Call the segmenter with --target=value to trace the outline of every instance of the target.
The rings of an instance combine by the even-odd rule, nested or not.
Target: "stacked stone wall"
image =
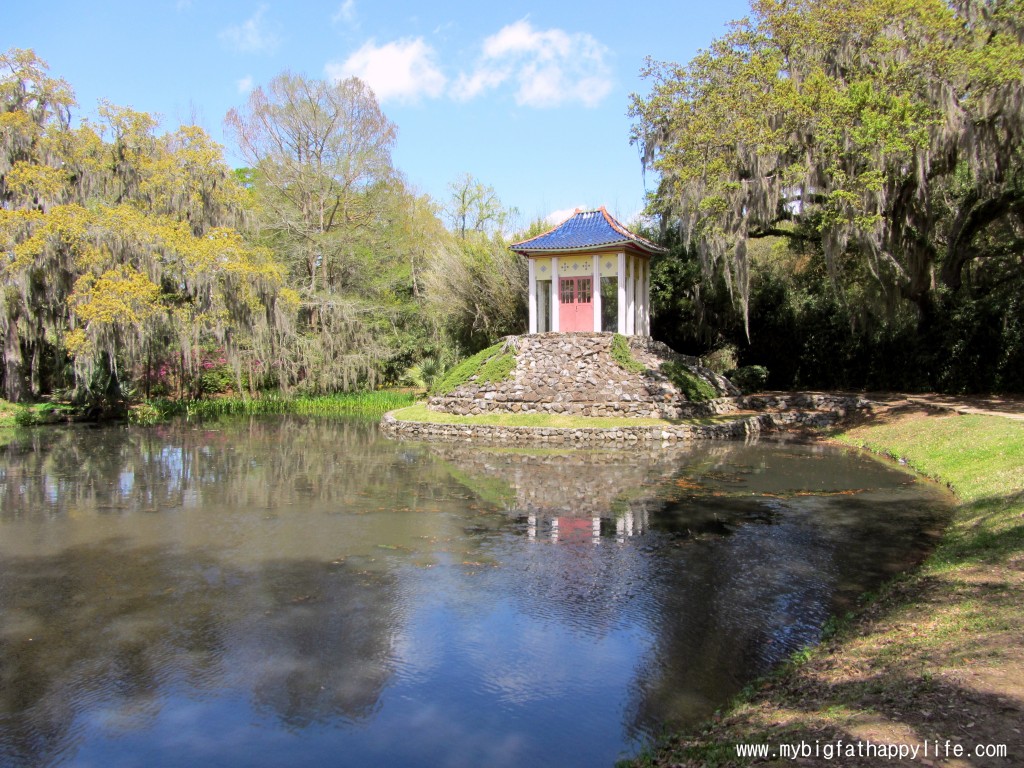
[[[842,417],[840,413],[833,411],[812,412],[802,411],[785,412],[740,416],[734,421],[707,425],[693,424],[680,424],[656,426],[626,426],[606,428],[569,428],[506,426],[473,424],[462,425],[397,420],[392,413],[385,414],[380,426],[385,433],[416,439],[477,440],[489,443],[527,443],[579,445],[646,445],[669,444],[694,440],[735,439],[788,431],[804,427],[819,428],[836,424]]]
[[[709,383],[721,395],[738,395],[738,391],[724,378],[701,366],[696,358],[679,355],[662,343],[647,337],[630,337],[631,355],[647,368],[642,372],[627,371],[611,355],[612,333],[550,333],[510,337],[505,342],[516,350],[516,365],[509,378],[502,382],[480,384],[471,379],[447,395],[431,397],[428,407],[433,410],[462,415],[475,415],[487,413],[540,413],[603,417],[654,417],[672,419],[690,416],[692,403],[659,369],[663,362],[682,362],[695,374]]]

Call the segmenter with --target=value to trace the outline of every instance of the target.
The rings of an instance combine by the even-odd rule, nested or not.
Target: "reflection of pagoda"
[[[722,491],[713,477],[730,473],[733,462],[747,449],[742,442],[708,441],[647,450],[639,447],[596,450],[562,449],[523,450],[500,445],[446,442],[424,444],[456,481],[490,504],[519,518],[526,536],[535,541],[591,543],[614,540],[621,542],[648,532],[655,522],[659,531],[678,538],[728,534],[730,524],[744,520],[764,520],[766,512],[760,496],[747,492],[737,496]],[[701,478],[707,474],[709,485]]]
[[[607,529],[609,523],[598,514],[590,517],[574,516],[556,516],[550,518],[547,534],[552,541],[567,543],[583,543],[588,541],[594,544],[600,544],[603,529]],[[615,539],[620,542],[629,537],[642,534],[649,526],[649,511],[645,508],[636,511],[629,509],[615,516],[614,523]],[[527,516],[527,534],[529,538],[536,539],[538,535],[539,518],[535,512]]]
[[[659,449],[640,456],[634,451],[609,450],[599,451],[566,450],[531,453],[494,447],[448,443],[432,443],[428,449],[450,465],[452,473],[460,482],[483,498],[505,509],[524,516],[527,537],[563,542],[598,543],[604,538],[621,540],[648,530],[650,513],[664,504],[658,493],[678,473],[683,451]]]

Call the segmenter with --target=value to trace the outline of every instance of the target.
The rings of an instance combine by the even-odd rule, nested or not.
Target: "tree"
[[[524,258],[509,250],[508,243],[501,238],[476,237],[465,240],[455,239],[438,251],[425,277],[428,302],[439,322],[457,347],[464,352],[472,352],[484,348],[502,336],[524,332],[526,327],[526,304],[527,270]]]
[[[444,210],[450,226],[464,240],[469,232],[493,234],[501,231],[511,217],[517,213],[515,208],[508,209],[504,208],[493,186],[483,184],[469,173],[464,174],[449,184],[450,198]]]
[[[371,90],[357,78],[334,82],[309,79],[286,72],[252,93],[245,108],[229,112],[225,122],[251,168],[245,175],[254,204],[250,236],[274,250],[288,266],[290,282],[301,298],[297,326],[277,359],[284,386],[324,392],[374,385],[397,376],[421,344],[425,331],[415,305],[424,247],[410,222],[434,216],[405,185],[390,163],[397,130],[382,112]],[[429,225],[420,235],[429,239]]]
[[[371,190],[392,176],[391,153],[396,137],[396,127],[383,115],[371,90],[357,77],[331,83],[285,72],[272,80],[266,90],[259,86],[251,94],[244,110],[230,110],[225,121],[246,161],[255,169],[262,226],[279,235],[275,243],[288,255],[293,271],[306,277],[308,295],[344,286],[347,259],[352,257],[356,232],[374,216]]]
[[[632,97],[633,140],[641,145],[645,162],[661,176],[650,208],[697,246],[705,272],[722,269],[746,314],[749,295],[748,239],[775,233],[815,237],[834,276],[846,255],[856,256],[889,301],[912,301],[926,324],[934,314],[936,288],[958,291],[966,264],[999,255],[982,242],[1010,219],[1019,234],[1022,215],[1020,164],[1024,124],[1022,69],[1024,65],[1024,7],[1014,0],[962,0],[754,0],[751,15],[686,65],[649,63],[643,74],[654,82],[649,97]],[[784,229],[778,224],[795,218],[806,226]],[[1021,239],[1003,232],[1004,250]]]
[[[267,250],[248,246],[228,224],[240,216],[241,191],[221,159],[219,148],[197,127],[185,127],[164,136],[155,135],[156,120],[149,115],[105,104],[100,109],[101,122],[70,129],[71,91],[65,82],[47,77],[45,64],[29,51],[14,50],[0,58],[0,245],[5,257],[0,265],[5,287],[0,298],[0,328],[4,341],[3,386],[7,399],[18,400],[68,386],[78,397],[120,399],[123,386],[141,378],[140,371],[174,350],[181,379],[195,374],[201,345],[219,343],[237,365],[243,337],[271,333],[294,312],[295,299],[283,286],[284,275]]]
[[[434,318],[454,347],[461,352],[474,352],[487,346],[502,336],[522,332],[526,325],[527,266],[523,257],[511,251],[501,230],[518,211],[504,207],[493,187],[483,184],[468,173],[449,184],[450,196],[443,209],[454,233],[439,241],[424,276],[426,301]]]

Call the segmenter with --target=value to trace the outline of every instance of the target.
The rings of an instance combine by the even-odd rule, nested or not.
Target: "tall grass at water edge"
[[[329,395],[288,397],[274,394],[251,398],[231,397],[194,400],[154,400],[133,407],[128,418],[132,423],[146,425],[182,417],[191,420],[205,420],[231,416],[273,415],[286,414],[323,416],[340,415],[361,415],[377,417],[390,410],[409,406],[417,399],[414,393],[389,390],[333,394]]]

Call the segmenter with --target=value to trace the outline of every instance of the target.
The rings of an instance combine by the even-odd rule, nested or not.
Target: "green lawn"
[[[0,398],[0,428],[7,427],[12,427],[16,426],[15,417],[20,407]]]

